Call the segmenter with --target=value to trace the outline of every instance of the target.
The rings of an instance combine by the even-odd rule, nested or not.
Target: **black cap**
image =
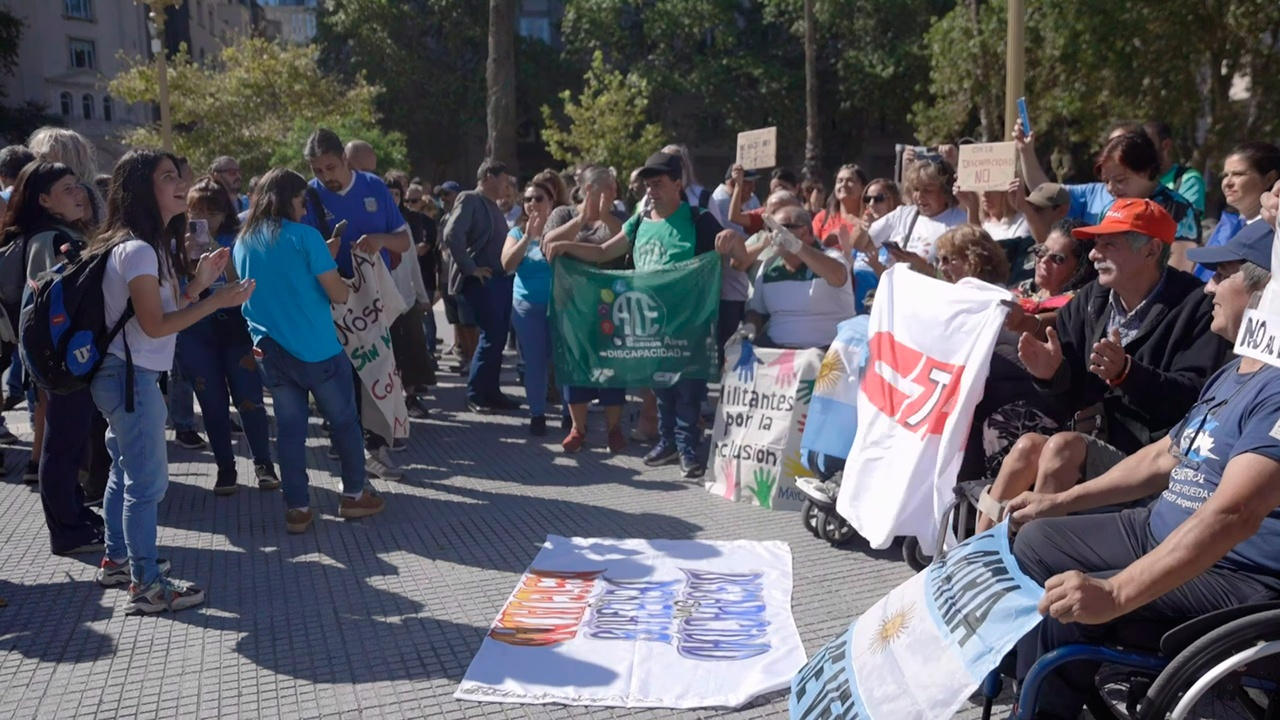
[[[683,164],[679,155],[658,152],[650,156],[643,167],[639,171],[639,177],[645,179],[661,175],[667,175],[678,181],[683,178]]]
[[[759,178],[759,174],[757,170],[753,169],[744,169],[743,180],[750,182],[756,182]],[[730,165],[726,171],[725,176],[726,181],[731,179],[734,165]]]
[[[1272,247],[1275,235],[1274,229],[1264,221],[1255,221],[1242,228],[1229,240],[1223,245],[1187,249],[1187,259],[1211,269],[1222,263],[1247,261],[1270,271],[1271,267]]]

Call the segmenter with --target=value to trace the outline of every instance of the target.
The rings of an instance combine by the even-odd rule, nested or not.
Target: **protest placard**
[[[957,179],[960,189],[966,191],[984,192],[989,191],[1007,191],[1010,184],[1016,179],[1017,157],[1016,145],[1012,142],[973,144],[959,146],[959,163]]]
[[[712,493],[731,500],[750,502],[765,508],[798,510],[805,499],[795,486],[796,475],[809,475],[801,463],[800,446],[809,406],[824,356],[822,349],[763,349],[744,342],[727,348],[722,390],[714,428],[710,459],[711,475],[706,487]]]
[[[354,250],[352,254],[353,278],[345,280],[350,290],[347,303],[330,307],[339,340],[351,361],[360,380],[364,413],[362,419],[364,428],[388,440],[408,437],[408,415],[399,372],[392,353],[390,327],[394,320],[407,309],[381,256],[372,256]],[[376,407],[377,412],[369,412],[370,407]]]
[[[744,132],[738,134],[736,160],[744,169],[749,170],[774,167],[776,163],[777,141],[777,127],[768,127]]]

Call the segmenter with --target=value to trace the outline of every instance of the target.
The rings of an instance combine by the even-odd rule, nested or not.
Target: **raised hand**
[[[1123,373],[1128,360],[1118,330],[1113,329],[1108,337],[1103,338],[1093,346],[1090,358],[1089,371],[1105,380],[1113,381],[1120,377]]]
[[[217,290],[210,298],[216,307],[225,308],[238,307],[248,300],[254,291],[256,284],[254,280],[249,279],[238,282],[227,284]]]
[[[195,273],[195,282],[199,288],[208,288],[223,274],[230,257],[230,250],[226,248],[219,248],[218,250],[200,256]]]
[[[1043,342],[1030,333],[1023,333],[1019,340],[1018,347],[1019,358],[1028,371],[1035,377],[1042,380],[1050,380],[1057,371],[1063,360],[1063,352],[1055,329],[1051,327],[1046,329],[1047,340]]]

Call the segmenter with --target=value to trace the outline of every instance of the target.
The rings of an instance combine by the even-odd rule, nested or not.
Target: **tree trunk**
[[[507,164],[512,175],[517,174],[516,129],[516,76],[514,50],[515,24],[518,5],[518,0],[490,0],[488,58],[486,71],[487,93],[487,131],[486,156],[499,160]]]
[[[807,174],[817,177],[821,172],[821,131],[819,121],[818,99],[819,95],[816,62],[816,25],[814,17],[814,0],[804,0],[804,45],[805,67],[806,121],[806,133],[804,169]]]

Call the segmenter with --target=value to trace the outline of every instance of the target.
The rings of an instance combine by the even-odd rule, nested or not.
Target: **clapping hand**
[[[195,273],[194,284],[202,290],[210,287],[217,278],[223,274],[230,257],[230,251],[226,248],[221,248],[215,251],[200,256]]]
[[[1118,330],[1113,329],[1108,337],[1103,338],[1094,344],[1090,358],[1089,370],[1104,380],[1113,381],[1120,377],[1124,371],[1127,361],[1127,355],[1123,347]]]
[[[538,208],[533,210],[530,214],[525,228],[524,237],[531,239],[540,239],[543,235],[548,217],[542,209]]]
[[[1043,342],[1030,333],[1021,334],[1018,345],[1018,352],[1019,358],[1030,374],[1041,380],[1050,380],[1056,373],[1063,360],[1063,352],[1055,329],[1051,327],[1046,329],[1047,340]]]
[[[218,289],[210,298],[216,307],[225,308],[238,307],[248,300],[256,287],[255,280],[248,279],[234,283],[229,283]]]

